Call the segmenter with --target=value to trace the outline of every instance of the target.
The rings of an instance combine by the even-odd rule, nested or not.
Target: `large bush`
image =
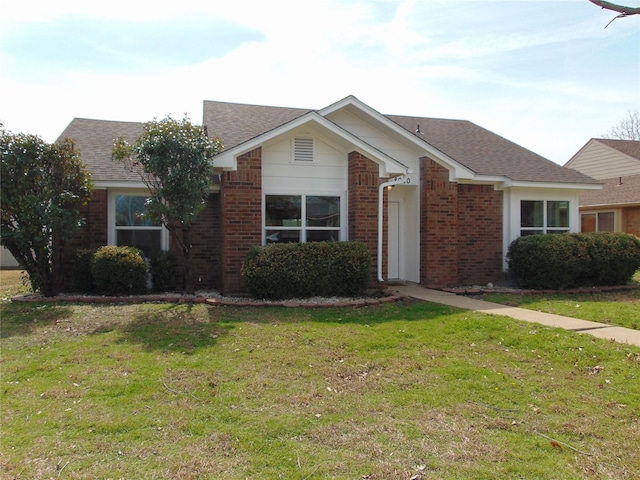
[[[146,278],[147,274],[145,261],[141,251],[133,247],[115,246],[111,245],[100,248],[93,257],[91,268],[93,280],[99,293],[107,295],[120,294],[138,294],[146,292]]]
[[[510,272],[515,280],[521,287],[541,289],[558,289],[579,286],[617,285],[627,283],[640,266],[640,239],[632,235],[620,233],[601,233],[593,233],[550,235],[534,235],[517,238],[510,246],[507,257]]]
[[[357,242],[312,242],[304,243],[273,244],[263,247],[253,247],[244,259],[241,271],[245,286],[253,298],[272,299],[301,298],[315,296],[358,296],[365,292],[370,279],[370,255],[365,245]]]
[[[93,278],[92,269],[93,258],[96,253],[96,249],[79,249],[74,252],[71,259],[69,272],[70,280],[66,286],[74,292],[87,293],[94,293],[96,290],[96,286]]]

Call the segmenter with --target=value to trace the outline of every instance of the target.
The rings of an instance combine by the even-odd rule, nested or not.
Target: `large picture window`
[[[153,221],[148,214],[148,197],[133,195],[115,195],[115,245],[121,245],[132,246],[138,248],[143,251],[145,255],[149,256],[152,252],[156,252],[162,249],[162,238],[163,228],[161,223],[157,221]]]
[[[318,241],[340,241],[341,220],[340,213],[340,196],[289,195],[265,195],[265,243],[305,242]]]
[[[523,200],[521,203],[521,236],[537,234],[558,233],[562,233],[569,232],[569,201],[531,200]]]

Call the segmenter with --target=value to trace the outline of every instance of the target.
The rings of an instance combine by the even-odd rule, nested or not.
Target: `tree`
[[[210,192],[210,183],[213,171],[212,158],[223,148],[219,139],[210,139],[202,127],[193,125],[186,116],[180,121],[167,117],[159,121],[155,120],[145,123],[142,134],[132,146],[123,138],[118,139],[112,151],[113,159],[122,163],[130,170],[138,173],[148,189],[150,197],[148,205],[149,213],[153,218],[162,222],[179,246],[184,270],[185,290],[189,293],[194,293],[195,289],[191,229],[201,211]]]
[[[71,139],[65,139],[58,143],[48,144],[37,136],[28,134],[16,134],[0,129],[0,149],[1,167],[0,176],[1,190],[0,194],[1,242],[11,253],[28,274],[32,289],[39,290],[46,296],[53,296],[60,292],[61,285],[61,264],[64,247],[69,236],[82,225],[81,207],[88,202],[92,186],[90,178]]]
[[[637,110],[630,110],[625,118],[618,124],[611,129],[609,131],[605,136],[605,138],[640,141],[640,112]]]
[[[627,17],[628,16],[640,14],[640,7],[631,7],[627,6],[619,5],[603,0],[588,0],[588,1],[604,9],[620,13],[604,27],[605,28],[615,20],[615,19]]]

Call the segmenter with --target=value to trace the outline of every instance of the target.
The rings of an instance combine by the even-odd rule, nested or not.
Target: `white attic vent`
[[[294,137],[294,156],[293,160],[296,162],[314,162],[313,147],[313,137]]]

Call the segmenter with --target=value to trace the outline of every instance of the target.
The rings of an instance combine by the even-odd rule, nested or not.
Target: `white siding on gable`
[[[262,163],[262,181],[263,193],[267,194],[280,193],[304,194],[341,195],[347,190],[347,155],[337,150],[318,137],[314,137],[314,162],[292,162],[293,155],[292,150],[294,144],[293,137],[285,137],[263,148]]]
[[[330,120],[351,133],[358,137],[365,142],[412,169],[417,172],[417,162],[418,156],[416,152],[409,149],[401,143],[384,134],[370,124],[345,111],[338,111],[330,115]]]
[[[640,161],[614,149],[596,140],[592,140],[566,164],[566,167],[579,171],[596,179],[605,179],[623,176],[640,174]]]

